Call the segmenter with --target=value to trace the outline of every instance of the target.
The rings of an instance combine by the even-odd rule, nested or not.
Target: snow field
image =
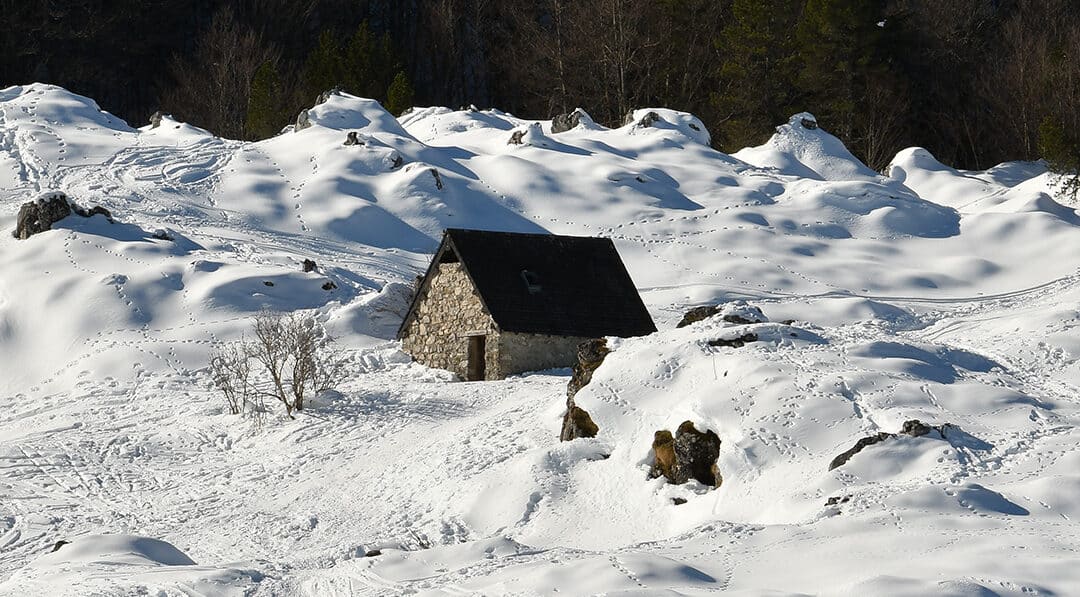
[[[1065,595],[1080,585],[1077,569],[1080,268],[1074,245],[1078,214],[1051,197],[1052,177],[1038,164],[1004,164],[984,172],[957,172],[916,147],[900,153],[884,176],[857,162],[836,138],[794,116],[767,144],[728,156],[708,148],[708,132],[692,115],[658,108],[656,126],[601,127],[590,121],[566,133],[501,112],[424,108],[395,120],[372,101],[338,94],[309,112],[314,126],[257,143],[230,141],[166,117],[159,128],[134,129],[64,89],[37,84],[0,90],[0,229],[11,230],[20,204],[44,190],[61,189],[82,205],[105,205],[118,220],[70,218],[26,241],[0,237],[0,594],[384,595],[389,594],[604,594]],[[615,350],[576,399],[601,427],[597,439],[557,442],[568,371],[547,371],[498,382],[453,383],[448,374],[411,363],[392,340],[414,276],[423,271],[443,228],[452,226],[612,237],[661,330],[651,337],[610,341]],[[241,336],[262,307],[310,312],[336,337],[348,360],[348,381],[293,420],[273,417],[264,431],[225,413],[204,369],[212,346]],[[646,479],[653,431],[677,427],[684,419],[720,434],[723,485],[715,490]],[[770,322],[736,327],[716,319],[672,330],[687,307],[745,298],[763,309]],[[859,439],[916,418],[956,432],[876,443],[831,472],[827,464]],[[750,332],[760,339],[741,348],[712,348],[707,342]],[[300,271],[306,257],[318,262],[316,272]],[[351,130],[364,144],[342,145]],[[59,538],[73,543],[48,554]]]

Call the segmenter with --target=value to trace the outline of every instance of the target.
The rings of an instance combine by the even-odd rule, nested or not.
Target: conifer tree
[[[1038,146],[1039,152],[1046,161],[1051,171],[1059,175],[1059,192],[1062,197],[1075,202],[1080,191],[1080,139],[1075,135],[1070,135],[1064,126],[1055,118],[1048,116],[1042,120],[1039,129]]]
[[[324,31],[320,35],[318,44],[308,56],[304,70],[304,88],[308,95],[314,96],[322,92],[344,84],[344,71],[342,63],[340,44],[332,32]]]
[[[807,105],[814,106],[814,112],[829,130],[844,139],[852,139],[858,127],[859,104],[864,97],[873,71],[881,69],[877,59],[882,36],[881,24],[883,9],[880,0],[807,0],[796,30],[798,52],[802,59],[800,67],[799,86],[806,96]]]
[[[713,97],[713,103],[724,123],[719,132],[724,149],[733,150],[762,142],[770,135],[774,126],[783,123],[796,109],[793,89],[796,75],[794,29],[801,0],[734,0],[732,7],[732,20],[722,31],[716,45],[722,57],[720,76],[726,87]]]
[[[270,61],[264,61],[254,74],[250,87],[245,126],[245,136],[249,139],[262,139],[274,135],[282,126],[283,116],[280,107],[280,80],[274,63]]]
[[[391,113],[395,115],[400,115],[413,105],[414,97],[414,90],[405,72],[399,71],[388,88],[387,93],[386,109]]]

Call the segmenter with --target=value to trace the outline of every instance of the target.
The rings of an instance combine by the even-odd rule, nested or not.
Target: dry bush
[[[264,400],[279,401],[285,406],[287,416],[292,417],[293,412],[303,410],[306,399],[333,388],[343,377],[343,361],[332,348],[332,340],[311,318],[295,313],[290,314],[262,311],[254,319],[254,339],[226,345],[213,353],[210,363],[211,374],[215,385],[223,395],[231,413],[253,416],[260,425],[266,410]]]

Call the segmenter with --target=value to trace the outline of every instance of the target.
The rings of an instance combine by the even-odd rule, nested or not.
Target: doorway
[[[482,335],[468,336],[468,350],[467,381],[483,381],[485,377],[486,336]]]

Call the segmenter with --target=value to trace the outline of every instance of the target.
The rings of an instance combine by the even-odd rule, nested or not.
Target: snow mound
[[[380,103],[372,99],[362,98],[343,92],[329,92],[324,101],[307,110],[311,124],[331,129],[343,131],[356,130],[371,134],[380,133],[402,137],[409,137],[396,118],[382,107]]]
[[[788,123],[777,127],[776,132],[764,145],[740,150],[732,156],[757,167],[774,169],[785,175],[818,180],[838,181],[851,180],[878,180],[881,176],[864,164],[847,149],[840,140],[818,127],[816,118],[812,114],[804,112],[791,117]]]
[[[692,114],[685,112],[663,108],[643,108],[632,111],[628,116],[628,122],[622,129],[638,134],[646,134],[650,129],[674,132],[694,142],[707,146],[711,143],[711,136],[701,120]],[[640,126],[641,120],[651,113],[659,118],[647,126]]]
[[[9,594],[87,595],[174,594],[195,594],[207,596],[238,596],[248,594],[264,576],[253,570],[199,566],[179,549],[162,540],[132,535],[88,535],[79,537],[36,559],[0,585],[0,592]]]

